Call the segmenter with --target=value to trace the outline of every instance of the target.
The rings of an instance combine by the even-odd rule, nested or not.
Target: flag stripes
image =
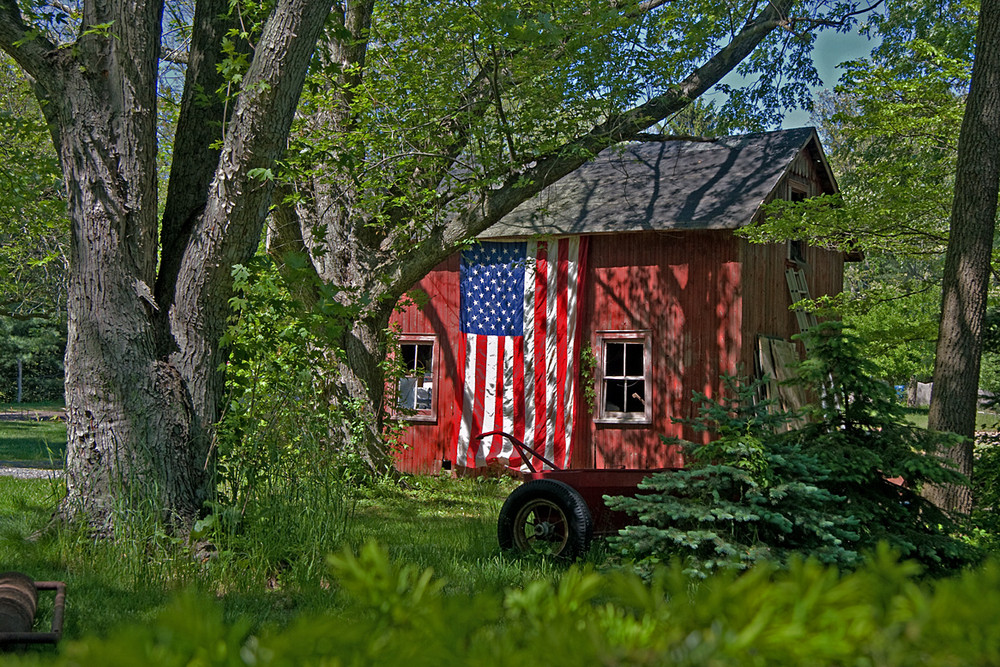
[[[472,436],[500,429],[527,443],[562,467],[569,464],[573,434],[575,399],[575,370],[577,365],[578,303],[582,263],[585,256],[585,240],[569,238],[556,241],[484,242],[462,253],[461,269],[461,297],[460,318],[464,349],[464,389],[462,393],[462,419],[457,438],[455,459],[461,466],[476,467],[503,456],[515,466],[522,464],[509,442],[497,435],[477,443]]]

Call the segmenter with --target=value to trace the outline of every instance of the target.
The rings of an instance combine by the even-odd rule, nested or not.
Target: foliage
[[[338,350],[329,343],[338,336],[345,316],[331,291],[327,299],[309,310],[297,303],[267,256],[261,254],[248,266],[237,265],[233,270],[235,296],[229,301],[234,313],[223,343],[229,347],[226,404],[218,430],[217,497],[211,502],[210,513],[195,524],[192,539],[209,542],[213,551],[208,554],[218,568],[241,568],[255,573],[249,579],[263,582],[280,574],[312,580],[330,545],[341,543],[352,514],[354,475],[359,469],[356,452],[346,443],[331,441],[329,434],[337,423],[351,420],[351,415],[330,408],[324,371]]]
[[[31,91],[30,83],[8,56],[0,54],[0,273],[4,278],[0,283],[0,316],[37,317],[57,320],[66,300],[65,276],[69,241],[68,222],[59,166],[45,122]]]
[[[960,0],[906,0],[887,3],[886,10],[869,17],[866,32],[882,41],[870,58],[846,63],[846,71],[834,92],[821,95],[814,110],[827,153],[842,191],[840,196],[800,204],[776,203],[768,208],[772,217],[763,225],[746,231],[751,240],[762,241],[802,238],[821,246],[864,253],[862,260],[845,268],[845,298],[819,306],[831,307],[860,333],[865,343],[865,356],[877,363],[879,376],[895,384],[906,384],[913,378],[928,379],[931,373],[939,316],[943,254],[948,239],[959,129],[970,75],[976,6]]]
[[[368,544],[356,554],[346,551],[330,558],[331,581],[345,593],[345,604],[324,614],[306,614],[288,627],[257,627],[246,618],[226,619],[218,602],[190,593],[179,596],[151,622],[131,623],[105,637],[91,637],[66,643],[52,664],[103,665],[385,664],[390,665],[547,665],[616,664],[639,665],[804,665],[808,664],[947,665],[993,665],[1000,659],[1000,647],[991,626],[1000,610],[1000,566],[994,563],[939,582],[920,581],[916,564],[899,561],[889,549],[879,548],[857,571],[842,575],[813,561],[793,561],[785,572],[762,564],[742,575],[723,572],[695,585],[677,567],[659,569],[648,586],[634,575],[572,568],[554,582],[537,581],[521,589],[478,591],[456,596],[442,594],[442,583],[431,571],[393,562],[377,547]],[[12,664],[38,664],[31,654],[8,658]]]
[[[0,317],[0,402],[15,402],[19,397],[22,402],[41,402],[52,401],[61,402],[63,397],[63,358],[66,341],[66,321],[60,312],[49,318],[38,317],[20,318]],[[18,397],[18,362],[21,366],[21,383],[22,395]]]
[[[974,554],[951,536],[955,524],[918,494],[922,484],[962,483],[962,478],[934,455],[949,438],[910,425],[891,387],[872,378],[872,364],[862,358],[856,336],[829,322],[803,336],[810,356],[800,365],[798,381],[820,396],[805,409],[806,423],[798,429],[781,432],[776,427],[789,422],[791,415],[771,414],[768,405],[752,401],[757,384],[731,385],[729,396],[713,402],[700,395],[700,424],[718,437],[708,446],[687,445],[690,467],[682,472],[657,474],[639,486],[645,492],[634,498],[614,498],[608,504],[638,517],[640,525],[625,528],[614,541],[621,552],[644,567],[678,556],[684,558],[690,572],[699,575],[720,568],[745,569],[761,559],[786,564],[795,553],[842,566],[856,565],[860,554],[882,541],[933,570],[948,570],[967,562]]]
[[[919,493],[926,485],[963,484],[970,483],[941,457],[958,438],[911,425],[893,387],[878,380],[873,364],[863,357],[858,335],[838,323],[828,322],[802,336],[810,355],[799,367],[799,379],[805,386],[819,389],[820,397],[807,408],[808,423],[800,429],[788,433],[787,437],[813,450],[830,474],[825,487],[847,498],[847,511],[860,522],[859,548],[870,548],[884,540],[908,558],[916,559],[932,570],[953,568],[975,556],[952,537],[959,527]]]
[[[342,608],[344,603],[324,564],[326,554],[346,544],[358,548],[367,541],[378,540],[394,560],[407,562],[420,570],[431,568],[446,581],[444,594],[465,596],[481,590],[521,589],[533,581],[554,579],[566,566],[546,560],[506,558],[496,551],[496,515],[513,482],[509,479],[452,479],[444,477],[405,478],[405,484],[379,483],[353,490],[344,541],[318,530],[307,531],[306,522],[324,509],[287,503],[284,494],[273,498],[269,516],[250,510],[231,535],[220,530],[211,536],[218,541],[214,552],[205,545],[195,553],[191,546],[164,533],[152,516],[130,513],[131,526],[119,525],[113,540],[94,540],[94,535],[60,526],[44,530],[65,490],[62,480],[23,480],[0,476],[0,561],[41,580],[54,579],[67,582],[72,610],[66,617],[66,639],[106,635],[118,624],[149,620],[161,609],[170,593],[190,585],[218,601],[226,618],[249,617],[255,626],[288,623],[295,615]],[[321,554],[312,571],[308,566],[313,553]],[[288,560],[281,562],[274,557],[283,552]],[[40,624],[49,618],[40,612]],[[300,550],[288,558],[289,549]]]
[[[0,401],[12,401],[17,399],[17,360],[21,359],[24,382],[22,401],[62,400],[62,359],[65,340],[66,267],[69,235],[60,170],[44,119],[32,95],[30,83],[9,57],[3,54],[0,58],[0,277],[0,379]]]
[[[608,498],[609,507],[637,516],[642,523],[624,528],[612,542],[628,558],[639,562],[647,572],[649,566],[679,555],[686,560],[688,573],[702,577],[714,570],[730,568],[745,569],[761,561],[787,562],[794,556],[810,556],[827,563],[848,566],[856,564],[857,519],[843,512],[844,498],[822,487],[828,476],[817,456],[798,443],[776,438],[774,430],[790,416],[772,413],[772,404],[755,400],[765,382],[741,383],[726,377],[727,395],[715,401],[696,393],[700,417],[691,424],[698,430],[711,430],[715,439],[707,445],[685,444],[686,469],[656,474],[642,482],[638,497]]]
[[[1000,551],[1000,432],[994,431],[978,433],[976,439],[973,484],[973,496],[975,503],[972,515],[972,523],[979,533],[979,538],[983,545],[992,552]]]

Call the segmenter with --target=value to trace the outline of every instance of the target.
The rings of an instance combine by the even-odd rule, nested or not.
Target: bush
[[[1000,665],[1000,642],[993,627],[1000,612],[1000,567],[996,562],[939,582],[920,581],[918,565],[900,561],[884,544],[854,572],[844,574],[816,562],[793,559],[782,572],[765,563],[739,575],[726,571],[694,584],[677,566],[657,568],[649,585],[630,573],[600,573],[574,566],[555,582],[534,582],[523,588],[447,596],[431,571],[392,563],[381,550],[369,544],[357,555],[346,551],[331,559],[331,581],[343,594],[343,606],[321,616],[307,615],[283,628],[255,628],[246,620],[225,621],[218,602],[189,594],[180,597],[154,621],[125,627],[106,638],[91,638],[64,644],[55,664],[92,665],[405,665],[409,667],[463,665],[544,665],[548,667],[591,665],[761,666],[790,665]],[[30,664],[31,655],[9,658],[10,664]]]
[[[63,360],[66,343],[66,321],[63,317],[17,319],[0,316],[0,401],[13,403],[17,400],[18,360],[21,360],[22,392],[21,401],[25,403],[59,402],[63,400],[64,371]]]
[[[227,394],[223,416],[218,426],[217,495],[209,505],[209,514],[196,524],[193,538],[208,545],[208,566],[224,581],[242,580],[241,586],[281,585],[289,579],[312,586],[322,577],[326,552],[341,543],[350,524],[354,507],[353,494],[357,457],[351,445],[330,438],[349,417],[330,408],[329,383],[324,371],[338,352],[335,342],[344,318],[327,290],[321,302],[311,309],[298,302],[268,256],[258,255],[250,264],[233,267],[234,295],[230,302],[234,313],[223,341],[230,353],[226,376]]]
[[[636,497],[608,498],[609,507],[638,516],[641,523],[622,530],[620,537],[610,539],[623,555],[645,568],[678,555],[686,559],[688,573],[701,576],[720,568],[744,569],[762,560],[785,564],[795,555],[816,557],[821,562],[847,566],[856,564],[857,519],[844,512],[844,499],[822,486],[829,476],[817,457],[797,442],[774,437],[774,425],[785,421],[787,416],[771,414],[771,405],[753,400],[762,383],[741,384],[733,378],[726,378],[729,397],[716,402],[699,395],[701,421],[695,428],[710,428],[717,439],[706,445],[685,444],[686,470],[656,474],[638,486],[644,492]]]
[[[687,560],[690,573],[703,574],[717,568],[743,569],[762,559],[785,564],[794,553],[846,567],[857,563],[859,553],[883,542],[934,571],[956,568],[976,557],[971,548],[952,536],[957,528],[952,521],[918,493],[923,484],[968,483],[934,454],[950,442],[949,437],[910,425],[892,387],[873,380],[874,370],[860,355],[857,339],[835,324],[827,324],[803,337],[811,356],[800,365],[798,380],[819,396],[801,415],[771,414],[772,406],[754,403],[755,384],[729,382],[731,397],[715,403],[700,395],[700,424],[718,437],[710,446],[687,444],[688,470],[656,475],[639,486],[645,492],[634,498],[609,499],[609,505],[638,517],[639,525],[625,529],[614,542],[624,555],[644,567],[679,555]],[[780,430],[798,416],[806,417],[803,427]]]

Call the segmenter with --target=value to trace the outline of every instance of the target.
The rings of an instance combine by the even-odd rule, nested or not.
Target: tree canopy
[[[300,296],[332,298],[344,323],[330,408],[349,400],[367,427],[364,450],[372,466],[387,464],[380,444],[385,325],[394,303],[423,273],[527,199],[617,141],[640,140],[650,127],[682,110],[738,66],[756,83],[731,94],[729,108],[748,124],[773,120],[781,105],[800,100],[815,74],[808,57],[816,29],[847,29],[868,5],[810,0],[741,1],[721,7],[707,0],[477,3],[278,0],[272,4],[197,0],[190,6],[154,0],[83,0],[77,5],[8,1],[0,5],[0,45],[31,78],[62,167],[71,225],[66,396],[69,437],[67,513],[84,512],[99,525],[109,526],[116,502],[149,502],[178,524],[189,522],[208,495],[226,352],[220,348],[232,291],[232,268],[253,256],[278,183],[281,195],[271,235],[272,251],[314,278]],[[157,99],[158,85],[168,92],[183,90],[170,139],[171,163],[164,197],[157,131],[164,107]],[[309,67],[313,68],[289,152],[285,150]],[[335,445],[358,441],[355,431],[330,434]],[[185,54],[176,52],[178,34],[189,36]]]

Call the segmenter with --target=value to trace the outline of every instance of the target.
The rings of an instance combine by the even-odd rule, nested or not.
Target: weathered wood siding
[[[435,390],[437,394],[437,419],[430,422],[411,422],[401,436],[402,445],[397,451],[397,461],[400,468],[408,472],[434,472],[441,469],[442,460],[450,459],[461,416],[461,403],[462,377],[460,371],[462,350],[459,326],[459,276],[460,256],[456,254],[426,275],[411,292],[412,302],[391,318],[393,324],[401,334],[434,334],[437,338],[438,357],[436,364]]]
[[[592,237],[584,306],[584,338],[594,350],[599,331],[651,331],[652,347],[651,384],[646,399],[652,401],[652,424],[596,424],[592,418],[592,406],[583,405],[572,463],[577,467],[657,467],[681,464],[678,449],[662,444],[661,434],[701,439],[697,434],[672,422],[674,418],[692,417],[695,411],[691,398],[693,389],[711,396],[718,395],[721,373],[735,373],[741,349],[741,274],[736,243],[730,232],[715,231],[651,232]],[[594,377],[581,378],[581,386],[594,386]]]

